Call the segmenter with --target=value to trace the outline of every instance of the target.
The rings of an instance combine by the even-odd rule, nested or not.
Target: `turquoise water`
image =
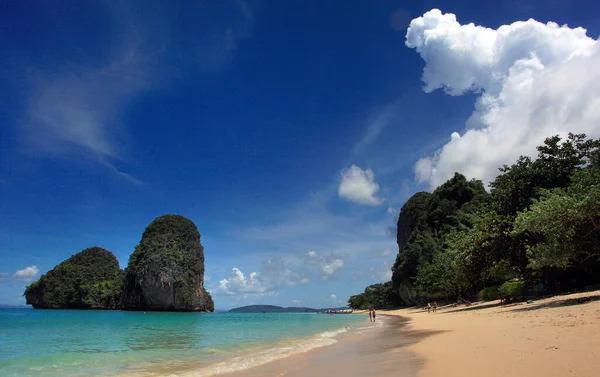
[[[167,313],[103,311],[0,309],[0,376],[48,376],[133,375],[154,376],[170,374],[197,376],[209,375],[217,371],[238,370],[274,359],[335,342],[335,336],[365,322],[364,316],[281,313]]]

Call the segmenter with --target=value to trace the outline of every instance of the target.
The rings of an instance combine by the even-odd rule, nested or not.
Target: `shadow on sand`
[[[526,306],[517,308],[511,310],[509,311],[516,312],[522,312],[535,310],[542,309],[546,309],[556,307],[571,306],[578,305],[600,300],[600,294],[591,295],[582,297],[559,300],[538,304],[533,303]]]

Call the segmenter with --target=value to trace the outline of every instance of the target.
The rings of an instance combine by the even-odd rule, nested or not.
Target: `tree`
[[[91,247],[76,254],[61,263],[44,275],[37,281],[27,287],[24,293],[28,303],[37,308],[76,309],[120,309],[123,289],[123,272],[119,267],[118,259],[110,252],[100,247]]]
[[[363,310],[373,307],[380,308],[398,307],[401,303],[394,291],[391,282],[387,282],[385,283],[374,284],[365,288],[364,292],[360,294],[351,296],[348,300],[348,304],[352,309]]]
[[[459,298],[464,296],[465,290],[469,287],[469,283],[464,274],[463,262],[458,253],[450,252],[440,252],[435,255],[430,263],[425,263],[419,266],[419,270],[415,280],[415,289],[417,296],[427,299],[438,299]]]
[[[492,197],[496,210],[503,215],[515,216],[519,212],[524,210],[530,206],[533,199],[539,198],[542,192],[540,189],[548,189],[566,187],[570,184],[570,178],[572,174],[586,166],[591,162],[597,161],[600,147],[600,140],[586,139],[586,135],[569,133],[568,138],[561,143],[561,138],[557,135],[546,139],[543,145],[537,147],[539,157],[534,161],[529,157],[521,156],[516,163],[511,166],[505,165],[499,170],[503,173],[490,183]]]
[[[597,169],[591,168],[574,174],[574,183],[566,189],[556,189],[544,192],[540,199],[535,199],[531,208],[520,213],[516,219],[514,232],[523,234],[527,237],[529,262],[532,269],[540,269],[546,267],[553,267],[566,268],[574,263],[579,264],[589,260],[600,260],[600,173]]]

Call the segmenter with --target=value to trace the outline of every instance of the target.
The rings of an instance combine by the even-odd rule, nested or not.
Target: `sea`
[[[278,359],[336,343],[343,334],[368,328],[370,322],[360,315],[338,314],[334,315],[309,313],[181,313],[14,309],[0,309],[0,377],[42,376],[47,377],[64,376],[179,376],[200,377],[243,370]]]

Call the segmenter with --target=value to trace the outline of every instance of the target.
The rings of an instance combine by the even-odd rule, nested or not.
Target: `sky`
[[[23,288],[72,255],[90,246],[102,246],[115,254],[124,269],[147,224],[167,212],[186,216],[197,224],[205,250],[206,284],[219,310],[251,304],[322,307],[345,306],[349,295],[361,293],[366,285],[388,281],[398,251],[394,229],[401,206],[417,191],[430,191],[458,172],[489,183],[497,175],[499,166],[514,162],[519,155],[535,156],[535,148],[548,136],[579,132],[600,137],[600,6],[591,1],[357,1],[246,0],[146,2],[36,1],[5,3],[0,12],[0,203],[0,304],[23,304]]]

